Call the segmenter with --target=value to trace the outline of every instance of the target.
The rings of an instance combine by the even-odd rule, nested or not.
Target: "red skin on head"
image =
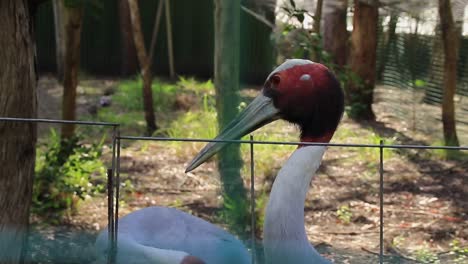
[[[264,94],[273,99],[274,106],[279,109],[281,115],[284,119],[300,126],[301,130],[301,142],[315,142],[328,143],[331,139],[341,118],[344,107],[344,97],[341,89],[339,83],[330,71],[324,65],[317,63],[297,65],[280,71],[273,74],[267,81],[264,88]]]

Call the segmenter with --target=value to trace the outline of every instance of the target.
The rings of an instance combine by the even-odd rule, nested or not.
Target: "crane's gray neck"
[[[306,263],[329,263],[319,255],[309,242],[305,231],[304,220],[304,205],[309,186],[313,176],[319,167],[325,150],[325,146],[305,146],[297,149],[287,161],[278,174],[274,182],[267,207],[264,225],[264,237],[265,259],[267,264],[284,263],[293,263],[297,264]]]

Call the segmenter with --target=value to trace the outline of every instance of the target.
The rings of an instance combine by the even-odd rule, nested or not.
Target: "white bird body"
[[[195,216],[173,208],[163,207],[148,207],[131,213],[119,219],[118,242],[118,250],[125,250],[118,259],[122,259],[120,263],[127,263],[127,257],[123,258],[128,248],[134,248],[134,245],[143,245],[150,248],[171,250],[177,252],[184,256],[191,255],[201,259],[207,264],[225,263],[230,264],[250,263],[250,256],[245,246],[236,238],[221,228]],[[96,242],[96,247],[100,253],[107,251],[107,232],[101,232]],[[166,258],[162,253],[160,258]],[[178,262],[164,262],[170,264]]]
[[[341,118],[344,107],[343,93],[338,82],[330,71],[323,65],[306,60],[287,60],[268,76],[261,94],[250,104],[218,135],[217,139],[237,139],[266,124],[281,118],[298,125],[301,130],[301,142],[329,142],[333,135]],[[150,263],[165,264],[199,263],[214,264],[251,264],[251,257],[245,246],[237,239],[222,229],[201,219],[175,209],[160,207],[151,207],[136,211],[119,220],[118,241],[118,263],[129,263],[125,255],[151,259]],[[330,263],[317,252],[309,242],[305,231],[304,220],[304,204],[310,183],[321,162],[325,150],[325,146],[299,146],[282,168],[275,180],[265,214],[264,233],[264,249],[266,264],[321,264]],[[192,161],[185,171],[191,171],[219,151],[227,143],[211,142]],[[100,255],[107,250],[107,231],[103,231],[99,236],[96,245]],[[196,262],[185,262],[188,256],[195,256],[189,260]]]

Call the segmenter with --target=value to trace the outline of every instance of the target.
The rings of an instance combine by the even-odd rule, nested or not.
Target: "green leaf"
[[[296,4],[295,4],[294,0],[290,0],[290,2],[291,6],[295,9],[296,8]]]
[[[299,13],[295,15],[299,22],[302,24],[305,18],[304,15],[304,13]]]

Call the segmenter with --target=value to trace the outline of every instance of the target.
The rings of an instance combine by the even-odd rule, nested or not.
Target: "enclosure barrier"
[[[251,200],[255,201],[254,186],[255,188],[254,175],[255,162],[254,159],[254,146],[267,144],[271,145],[316,146],[338,147],[351,148],[375,148],[379,149],[379,263],[382,264],[384,255],[384,227],[383,223],[384,203],[383,197],[384,193],[384,157],[383,153],[384,149],[398,149],[453,150],[468,150],[468,146],[438,146],[416,145],[388,145],[384,144],[384,140],[380,140],[380,144],[352,144],[330,143],[294,142],[270,141],[256,141],[251,134],[249,140],[228,140],[206,139],[180,138],[151,137],[129,136],[120,136],[120,123],[85,121],[79,121],[44,119],[18,118],[0,117],[0,122],[18,122],[41,123],[66,124],[72,124],[86,126],[95,126],[110,127],[112,130],[112,157],[111,166],[107,171],[108,221],[109,242],[110,240],[107,258],[107,263],[111,264],[115,262],[118,224],[120,185],[120,160],[121,140],[134,141],[186,142],[200,142],[207,143],[214,142],[229,143],[248,144],[250,147],[250,176],[251,180],[250,191]],[[251,224],[255,227],[255,203],[251,202]],[[251,239],[255,242],[255,230],[251,227]],[[255,263],[255,247],[252,247],[252,263]]]

